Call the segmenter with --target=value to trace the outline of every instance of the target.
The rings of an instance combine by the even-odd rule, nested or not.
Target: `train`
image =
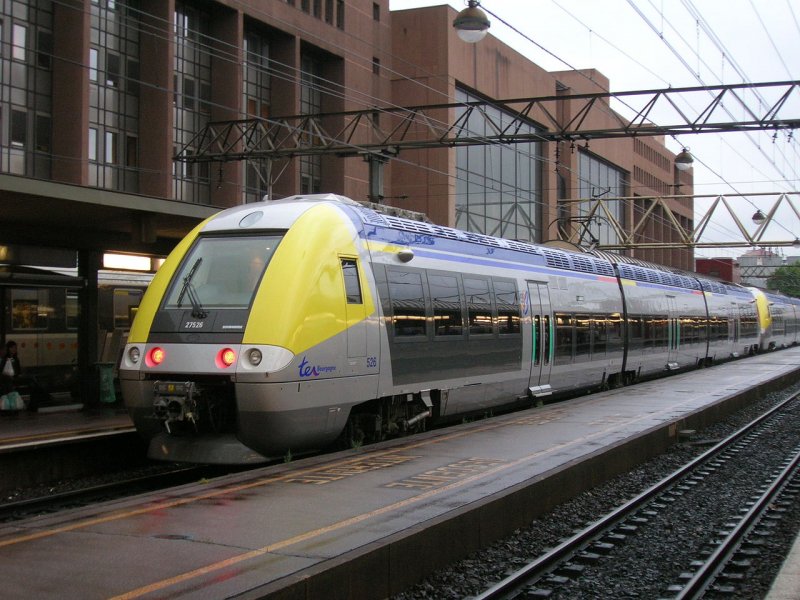
[[[149,443],[149,458],[179,462],[245,464],[327,447],[339,441],[359,444],[425,428],[434,423],[538,403],[592,389],[622,386],[639,380],[793,345],[800,341],[800,300],[671,270],[612,253],[572,251],[462,231],[374,209],[342,196],[322,193],[228,208],[200,224],[176,246],[152,281],[141,302],[121,358],[119,374],[123,400],[138,431]]]
[[[18,353],[26,381],[35,381],[42,392],[55,404],[79,402],[78,343],[78,327],[80,296],[85,285],[75,269],[48,269],[28,266],[0,265],[0,346],[12,340],[17,343]],[[134,313],[152,277],[150,274],[107,270],[98,272],[97,312],[99,360],[105,363],[116,364],[119,360]],[[23,392],[26,396],[29,390],[23,388]]]

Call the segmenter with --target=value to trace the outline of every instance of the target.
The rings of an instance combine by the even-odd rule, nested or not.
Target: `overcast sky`
[[[489,15],[491,33],[549,71],[571,68],[597,68],[610,79],[611,91],[641,90],[689,86],[800,80],[800,2],[793,0],[481,0],[482,7],[514,27],[517,31]],[[668,147],[677,153],[683,145],[689,147],[695,158],[695,194],[776,193],[800,190],[800,130],[793,137],[785,132],[771,132],[686,135],[667,140]],[[785,240],[800,235],[800,221],[786,205],[779,213],[779,224],[771,225],[764,240]],[[756,229],[750,218],[757,207],[766,213],[779,198],[775,196],[729,199],[751,232]],[[732,220],[719,213],[705,239],[720,241],[738,237]],[[444,4],[444,0],[389,0],[392,10]],[[800,118],[800,91],[796,91],[777,118]],[[745,249],[697,251],[699,256],[739,256]],[[745,117],[741,109],[730,103],[731,121]],[[696,201],[696,219],[704,212],[711,201]],[[466,7],[466,0],[449,0],[449,4],[458,10]],[[769,106],[778,98],[768,93],[763,96]],[[783,251],[789,255],[800,255],[800,250],[788,248]],[[663,116],[668,125],[677,123],[670,114]],[[800,209],[800,197],[793,196],[794,205]],[[687,102],[700,103],[687,97]]]

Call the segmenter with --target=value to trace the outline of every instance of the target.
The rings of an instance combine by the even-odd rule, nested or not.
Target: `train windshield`
[[[191,250],[173,280],[164,305],[165,308],[190,308],[199,314],[210,308],[248,308],[266,267],[282,237],[282,235],[253,237],[200,237]]]

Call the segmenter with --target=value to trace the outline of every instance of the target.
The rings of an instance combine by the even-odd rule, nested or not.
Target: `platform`
[[[170,490],[0,526],[0,580],[5,598],[264,598],[383,598],[403,590],[429,572],[516,529],[561,502],[664,450],[684,428],[697,429],[748,403],[762,392],[751,389],[760,385],[785,386],[800,377],[800,347],[672,377],[360,449],[260,469]]]
[[[101,435],[111,431],[133,431],[133,424],[124,408],[116,405],[89,409],[34,412],[20,411],[15,414],[0,414],[0,453],[10,452],[28,446],[46,443],[50,441]]]

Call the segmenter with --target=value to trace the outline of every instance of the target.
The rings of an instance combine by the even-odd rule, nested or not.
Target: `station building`
[[[370,198],[370,172],[362,156],[300,155],[270,165],[271,176],[264,178],[264,163],[248,160],[212,163],[173,160],[180,150],[191,152],[195,135],[212,122],[417,105],[562,95],[558,118],[568,119],[574,107],[569,94],[609,90],[609,81],[596,70],[548,73],[491,35],[473,46],[460,41],[451,25],[457,11],[447,6],[389,12],[389,0],[3,0],[0,4],[0,229],[1,341],[31,335],[27,366],[48,363],[47,348],[61,348],[87,381],[100,357],[115,358],[105,341],[127,327],[132,300],[122,293],[109,326],[99,326],[98,275],[108,251],[162,257],[199,221],[226,207],[259,200],[268,192],[273,199],[300,193],[334,192],[362,201]],[[587,205],[558,203],[562,200],[627,197],[612,203],[626,227],[634,227],[652,195],[692,194],[691,174],[675,170],[674,155],[657,136],[571,144],[538,142],[405,151],[385,165],[382,202],[426,213],[435,223],[527,241],[544,242],[555,237],[558,223],[579,223]],[[14,270],[22,265],[76,270],[74,283],[51,279],[56,288],[74,290],[56,307],[45,278],[22,278]],[[692,253],[682,250],[626,251],[636,257],[691,270]],[[641,234],[649,240],[677,240],[677,231],[657,214]],[[676,200],[674,209],[691,228],[692,200]],[[593,236],[601,243],[612,234],[601,222],[592,222]],[[610,107],[598,120],[616,124],[619,118]],[[545,126],[533,117],[527,125],[532,133]],[[503,120],[505,109],[497,104],[488,111]],[[330,117],[331,130],[343,117]],[[444,118],[458,118],[457,108]]]

